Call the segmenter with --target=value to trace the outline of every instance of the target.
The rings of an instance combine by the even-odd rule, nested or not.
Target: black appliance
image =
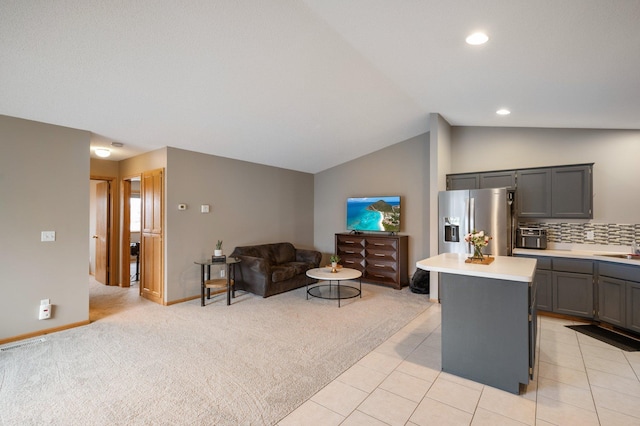
[[[516,231],[516,247],[520,248],[541,249],[547,249],[547,232],[545,229],[535,228],[518,228]]]

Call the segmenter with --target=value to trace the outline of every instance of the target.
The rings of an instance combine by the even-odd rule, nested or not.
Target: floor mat
[[[576,331],[589,336],[625,351],[640,351],[640,340],[637,340],[607,329],[593,325],[567,325],[566,327],[570,328]]]

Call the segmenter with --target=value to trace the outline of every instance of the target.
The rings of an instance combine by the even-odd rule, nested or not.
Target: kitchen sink
[[[602,254],[601,256],[617,258],[624,259],[640,260],[640,255],[632,254]]]

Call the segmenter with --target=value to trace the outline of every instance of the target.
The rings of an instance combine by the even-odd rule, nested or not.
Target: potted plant
[[[218,240],[215,247],[216,247],[214,251],[214,256],[222,256],[222,240]]]
[[[333,271],[334,270],[337,268],[337,263],[341,260],[339,256],[335,254],[330,256],[330,260]]]

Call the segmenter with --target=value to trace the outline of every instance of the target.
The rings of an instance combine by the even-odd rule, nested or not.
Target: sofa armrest
[[[322,255],[319,251],[302,249],[296,249],[296,262],[304,262],[313,264],[317,269],[321,261]]]
[[[239,264],[241,272],[240,280],[255,283],[266,283],[271,281],[271,265],[267,259],[257,257],[241,255],[235,255],[235,257],[241,260],[240,264]]]

